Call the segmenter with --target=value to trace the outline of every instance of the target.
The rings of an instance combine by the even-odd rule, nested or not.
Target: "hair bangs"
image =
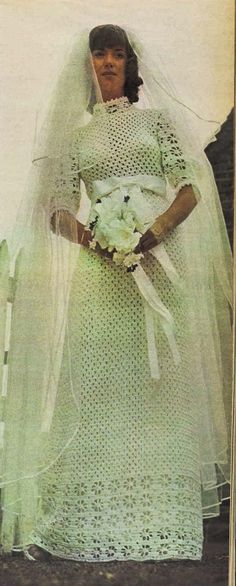
[[[128,44],[126,35],[124,30],[119,27],[114,25],[102,25],[98,26],[91,30],[89,37],[89,42],[90,50],[93,51],[98,49],[111,48],[115,46],[119,46],[126,49]]]

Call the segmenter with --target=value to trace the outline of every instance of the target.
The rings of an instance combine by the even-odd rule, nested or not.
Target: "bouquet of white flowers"
[[[121,186],[115,189],[108,195],[97,199],[90,218],[89,228],[92,232],[93,239],[90,243],[90,248],[95,249],[97,241],[102,249],[108,249],[109,252],[113,252],[112,258],[116,264],[127,266],[127,271],[134,271],[143,255],[142,253],[135,253],[134,250],[138,244],[142,235],[152,223],[152,211],[142,196],[140,189],[134,185],[130,186]]]

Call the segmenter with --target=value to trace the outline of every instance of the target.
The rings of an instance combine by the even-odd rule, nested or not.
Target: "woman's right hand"
[[[77,220],[78,238],[78,243],[85,247],[93,250],[101,256],[105,257],[106,258],[112,258],[112,253],[108,252],[108,250],[106,249],[102,249],[98,243],[97,241],[96,246],[95,248],[90,248],[90,242],[92,242],[92,233],[90,229],[85,228],[85,226],[78,221]]]
[[[52,232],[59,234],[73,242],[81,245],[85,247],[91,249],[89,244],[92,240],[92,234],[91,230],[86,227],[73,216],[69,211],[65,210],[57,210],[52,216],[50,221]],[[112,259],[113,254],[106,249],[102,249],[97,242],[94,251],[101,256]]]
[[[52,215],[50,221],[50,225],[51,229],[55,234],[60,235],[69,240],[75,243],[78,243],[78,238],[77,221],[75,217],[69,211],[61,209],[62,210],[56,210]]]

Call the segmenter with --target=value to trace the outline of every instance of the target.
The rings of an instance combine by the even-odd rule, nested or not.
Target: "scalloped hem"
[[[44,544],[41,540],[34,539],[33,544],[43,549],[54,557],[66,560],[81,562],[96,563],[107,563],[115,561],[130,561],[143,562],[152,561],[156,562],[188,560],[193,561],[201,561],[203,553],[202,548],[196,546],[195,551],[192,550],[188,547],[182,548],[178,552],[176,549],[170,548],[167,552],[158,553],[158,550],[151,552],[147,555],[141,555],[137,553],[129,553],[126,555],[121,552],[117,552],[113,555],[99,554],[99,555],[94,552],[68,554],[61,551],[56,551]]]

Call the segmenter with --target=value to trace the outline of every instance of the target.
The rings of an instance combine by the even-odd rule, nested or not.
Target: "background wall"
[[[91,28],[97,24],[111,22],[130,27],[141,33],[154,58],[156,53],[161,58],[163,67],[172,78],[179,92],[187,103],[204,116],[223,122],[232,108],[233,100],[234,12],[234,0],[150,0],[133,0],[127,7],[126,0],[103,0],[99,6],[97,0],[7,0],[0,3],[1,29],[1,80],[2,88],[0,100],[1,118],[1,132],[3,148],[0,158],[1,177],[0,216],[0,241],[7,235],[13,224],[17,208],[23,192],[30,163],[32,143],[34,134],[36,111],[48,97],[52,80],[56,75],[72,37],[83,27]]]

